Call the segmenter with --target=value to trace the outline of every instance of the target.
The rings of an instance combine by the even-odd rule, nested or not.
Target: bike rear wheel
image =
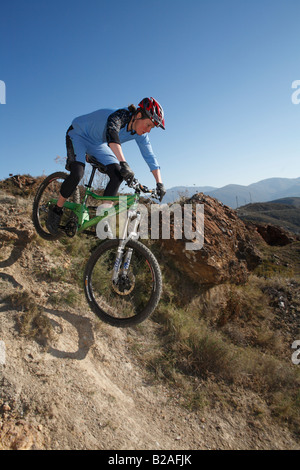
[[[116,282],[112,282],[112,275],[118,249],[119,245],[119,239],[103,241],[92,254],[86,266],[84,277],[84,288],[87,300],[92,311],[103,321],[111,325],[118,327],[126,327],[135,325],[142,322],[153,313],[160,299],[162,288],[162,278],[160,268],[158,263],[151,251],[140,242],[132,240],[127,243],[124,251],[123,260],[126,259],[126,254],[128,249],[132,250],[132,255],[130,263],[130,267],[126,276],[120,274]]]
[[[38,234],[43,238],[47,240],[55,240],[64,235],[64,227],[75,217],[73,212],[65,208],[62,217],[60,226],[62,230],[59,231],[57,235],[51,234],[46,227],[46,223],[48,216],[49,209],[51,208],[51,200],[58,200],[61,185],[68,175],[66,172],[57,172],[48,176],[41,184],[38,189],[34,200],[32,217],[33,223]],[[72,202],[80,203],[80,195],[78,186],[74,192],[68,200]]]

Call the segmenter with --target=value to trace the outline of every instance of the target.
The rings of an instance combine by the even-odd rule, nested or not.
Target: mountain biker
[[[109,177],[109,181],[102,196],[116,196],[120,185],[123,180],[130,181],[134,178],[134,173],[124,157],[121,144],[131,140],[135,140],[156,181],[156,191],[161,201],[166,192],[161,178],[160,167],[152,149],[148,134],[155,126],[165,129],[164,112],[162,106],[152,97],[143,99],[139,104],[137,109],[134,105],[117,110],[109,109],[101,109],[86,115],[80,116],[74,119],[66,134],[67,159],[66,168],[70,173],[62,184],[60,190],[60,194],[56,205],[49,212],[46,225],[50,233],[57,234],[63,211],[64,202],[69,198],[76,188],[84,174],[86,159],[86,154],[91,155],[106,167],[106,173]],[[111,207],[112,202],[102,204],[103,209]]]

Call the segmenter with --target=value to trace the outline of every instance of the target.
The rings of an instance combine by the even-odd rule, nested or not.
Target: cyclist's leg
[[[70,126],[66,134],[66,143],[67,155],[67,159],[66,163],[65,168],[67,171],[70,171],[70,165],[74,160],[75,162],[75,154],[73,144],[70,136],[69,133],[70,132],[73,130],[73,126]]]
[[[65,180],[61,187],[61,194],[62,198],[67,199],[73,192],[79,183],[82,178],[84,174],[86,158],[87,147],[86,143],[82,137],[76,133],[73,129],[69,128],[66,136],[67,158],[67,166],[70,171],[70,175]],[[58,206],[62,207],[63,204],[60,203],[64,201],[59,201]]]
[[[67,165],[70,170],[70,173],[61,185],[59,198],[56,205],[49,211],[46,226],[50,233],[55,235],[58,233],[59,227],[63,212],[62,208],[67,198],[69,198],[76,188],[84,174],[85,164],[86,146],[83,140],[73,131],[68,130],[66,139],[68,160],[67,161]]]
[[[70,173],[61,186],[60,193],[63,198],[66,199],[71,196],[71,195],[74,191],[81,180],[83,178],[85,169],[85,164],[81,162],[75,161],[74,161],[70,164],[69,169],[70,167]]]
[[[119,187],[123,180],[120,173],[120,165],[116,163],[113,163],[106,166],[106,173],[109,177],[109,181],[105,189],[103,196],[109,197],[112,196],[112,197],[117,195]],[[114,229],[111,228],[111,223],[113,223],[112,227],[115,227],[115,223],[110,218],[109,220],[105,219],[98,223],[96,231],[97,235],[100,239],[111,238],[115,238]],[[97,209],[97,215],[102,215],[113,206],[113,202],[109,201],[104,201]]]
[[[104,192],[104,196],[116,196],[123,179],[120,172],[120,165],[116,163],[112,163],[112,164],[107,165],[107,172],[106,172],[109,177],[109,181],[106,187]]]
[[[107,143],[103,143],[96,145],[89,145],[87,152],[92,155],[101,163],[106,166],[107,170],[106,173],[109,177],[109,181],[104,191],[103,195],[107,197],[112,196],[116,196],[121,183],[122,183],[123,179],[120,173],[120,166],[117,158],[114,154],[110,148]],[[105,207],[112,206],[109,203],[105,203]]]
[[[118,160],[106,142],[95,146],[90,146],[87,153],[92,155],[107,168],[106,173],[109,178],[109,181],[104,191],[103,196],[108,197],[116,196],[121,183],[123,179],[120,173],[120,166]],[[115,238],[109,223],[108,219],[104,219],[97,224],[96,232],[99,239],[110,238]],[[97,209],[96,215],[104,215],[106,211],[112,208],[114,202],[108,201],[104,201]],[[109,222],[112,222],[111,218]]]

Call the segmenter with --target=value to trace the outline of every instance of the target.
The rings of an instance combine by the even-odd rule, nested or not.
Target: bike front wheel
[[[125,276],[120,268],[119,279],[113,280],[113,271],[120,240],[105,240],[92,254],[86,266],[84,277],[84,287],[87,300],[92,311],[103,321],[113,326],[122,327],[132,326],[142,322],[152,314],[159,302],[162,290],[162,279],[160,267],[152,252],[140,242],[132,240],[127,243],[122,257],[125,261],[128,250],[132,251],[130,266]]]

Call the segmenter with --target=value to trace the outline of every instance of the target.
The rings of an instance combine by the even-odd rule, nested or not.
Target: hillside
[[[239,216],[242,220],[246,220],[261,223],[277,225],[296,234],[300,234],[300,197],[290,197],[274,200],[269,202],[249,204],[239,208],[238,211]]]
[[[137,327],[120,330],[101,323],[87,307],[82,288],[82,269],[96,241],[83,236],[49,243],[37,237],[31,222],[32,197],[28,189],[25,199],[21,194],[14,196],[9,185],[0,192],[2,211],[0,217],[0,316],[0,340],[5,343],[6,359],[0,364],[0,449],[103,449],[162,450],[235,449],[299,449],[300,422],[299,403],[299,366],[291,363],[292,341],[299,339],[300,285],[299,241],[280,247],[271,247],[242,223],[235,214],[212,199],[198,196],[207,207],[207,228],[203,256],[194,261],[191,251],[185,273],[175,264],[179,259],[173,244],[150,243],[162,267],[164,279],[164,293],[159,306],[153,317]],[[206,265],[209,269],[208,284],[204,285],[200,280]],[[224,257],[216,258],[222,248]],[[231,268],[233,279],[227,275]]]

